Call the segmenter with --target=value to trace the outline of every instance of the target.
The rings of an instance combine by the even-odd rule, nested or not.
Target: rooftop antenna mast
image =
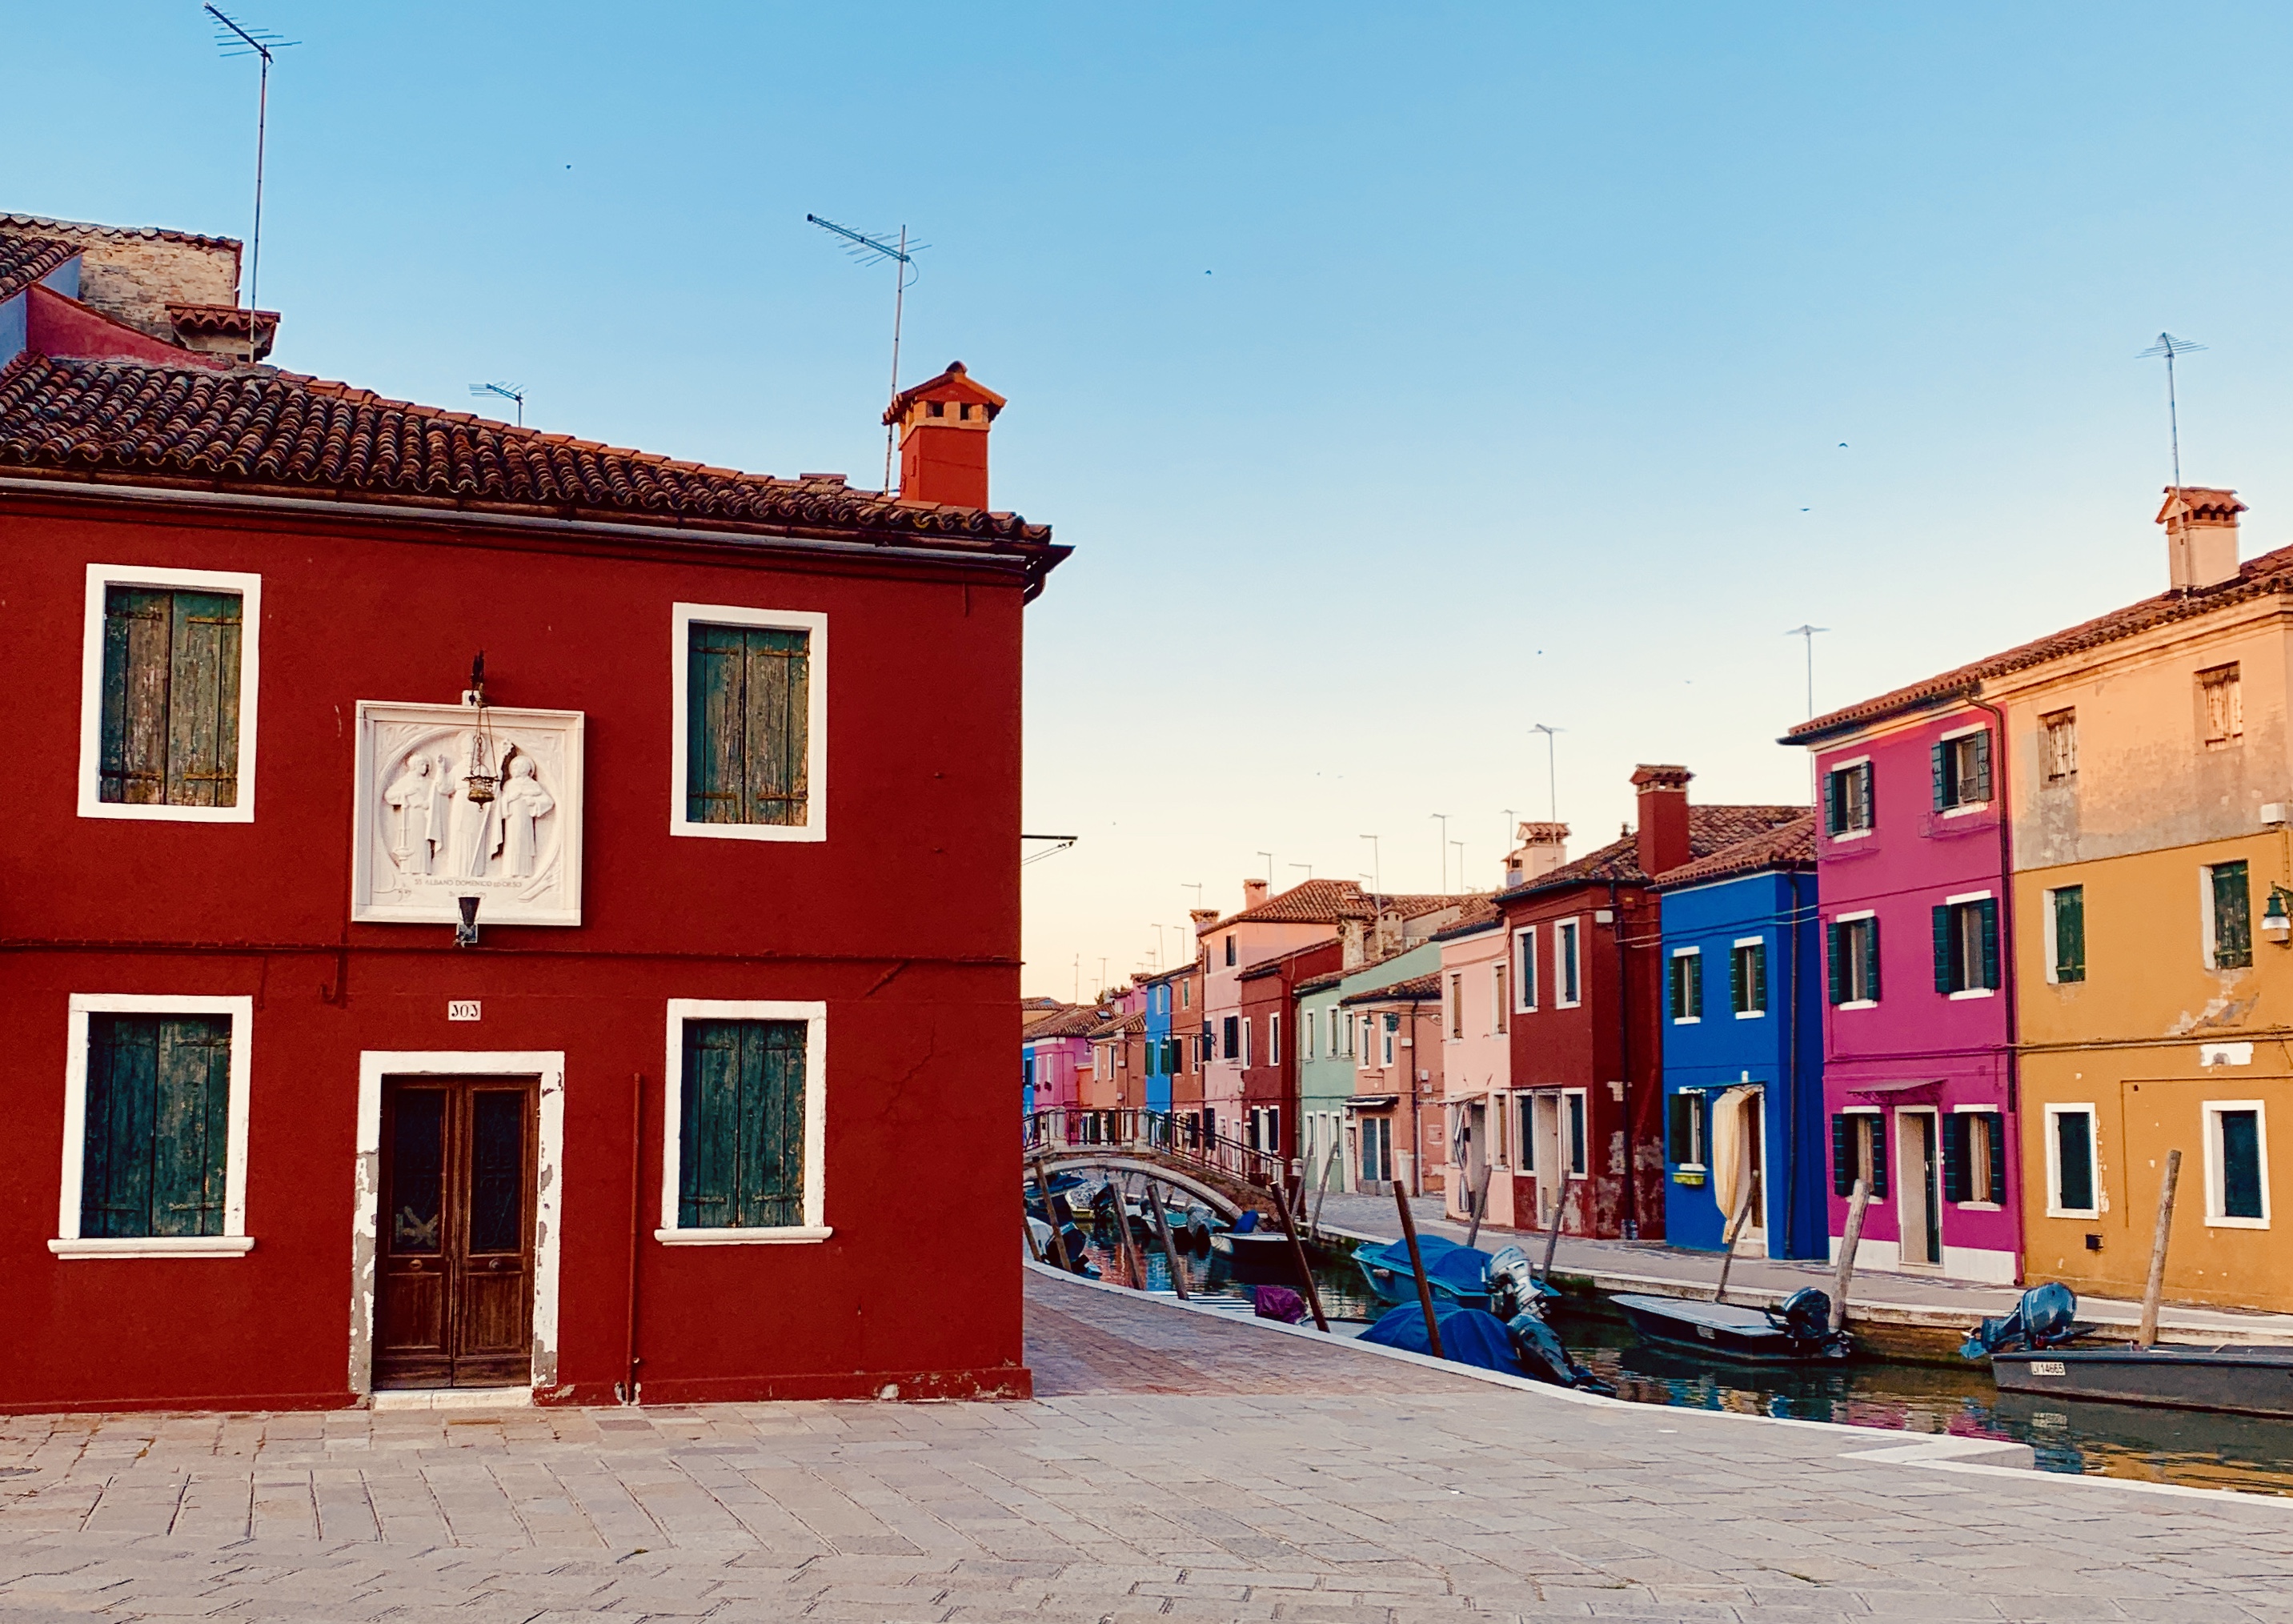
[[[227,59],[254,55],[260,61],[255,183],[247,300],[249,323],[247,362],[253,367],[256,358],[261,229],[267,121],[267,84],[274,51],[296,45],[301,42],[283,39],[271,30],[247,28],[209,3],[202,8],[217,22],[215,43]]]
[[[2165,361],[2168,386],[2169,428],[2171,438],[2174,491],[2178,501],[2184,488],[2178,451],[2178,416],[2175,371],[2176,356],[2205,351],[2210,346],[2176,337],[2168,332],[2161,332],[2156,344],[2138,355],[2137,359],[2162,358]]]
[[[1557,824],[1557,734],[1566,729],[1538,722],[1528,728],[1531,733],[1544,735],[1548,744],[1549,820]]]
[[[849,256],[865,267],[889,261],[895,264],[895,294],[892,343],[890,400],[897,400],[898,391],[899,356],[905,288],[917,279],[912,255],[930,246],[925,243],[909,244],[906,226],[903,223],[895,241],[861,232],[808,212],[806,222],[847,241]],[[891,492],[894,448],[896,426],[887,423],[883,482],[884,492]]]
[[[1807,714],[1811,719],[1816,712],[1813,696],[1812,642],[1813,636],[1827,632],[1830,629],[1815,627],[1811,624],[1804,624],[1799,628],[1788,629],[1784,635],[1801,636],[1806,640],[1806,673]]]
[[[483,397],[491,396],[512,402],[515,407],[516,423],[521,427],[523,423],[523,403],[525,397],[523,386],[498,382],[470,384],[470,392],[473,396]]]

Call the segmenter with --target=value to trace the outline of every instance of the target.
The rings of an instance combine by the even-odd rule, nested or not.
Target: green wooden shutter
[[[2064,1111],[2056,1116],[2058,1189],[2056,1205],[2062,1209],[2088,1210],[2094,1208],[2092,1116],[2085,1111]]]
[[[737,1094],[740,1051],[738,1022],[689,1020],[684,1026],[684,1055],[679,1149],[679,1228],[723,1228],[737,1226]]]
[[[1751,969],[1751,1002],[1746,1007],[1748,1011],[1765,1011],[1767,1005],[1767,984],[1764,941],[1746,949]]]
[[[1876,916],[1863,922],[1868,953],[1868,997],[1876,1003],[1881,997],[1881,939],[1879,921]]]
[[[2251,1109],[2221,1111],[2218,1115],[2221,1151],[2223,1216],[2258,1220],[2264,1216],[2262,1196],[2257,1113]]]
[[[1966,743],[1972,757],[1970,778],[1972,782],[1966,800],[1976,802],[1985,802],[1992,799],[1990,735],[1988,729],[1968,736]]]
[[[1989,1199],[2002,1205],[2007,1203],[2005,1117],[1999,1113],[1986,1113],[1989,1130]]]
[[[693,622],[688,631],[687,732],[687,821],[701,823],[742,823],[747,714],[745,699],[746,646],[743,629]]]
[[[2086,962],[2083,922],[2083,886],[2062,887],[2054,893],[2055,978],[2058,982],[2082,982],[2086,977]]]
[[[1979,904],[1981,936],[1981,986],[1996,990],[2001,984],[1998,899],[1993,897],[1982,899]]]
[[[1742,1013],[1746,1011],[1747,976],[1746,950],[1739,946],[1730,948],[1730,1005],[1734,1012]]]
[[[1944,1120],[1943,1146],[1943,1191],[1946,1201],[1962,1204],[1971,1199],[1971,1167],[1969,1153],[1972,1115],[1964,1113],[1948,1115]]]
[[[1888,1193],[1888,1160],[1885,1120],[1884,1115],[1871,1115],[1863,1119],[1868,1122],[1872,1160],[1871,1195],[1874,1199],[1884,1199]]]
[[[1833,1190],[1835,1196],[1843,1198],[1851,1197],[1857,1172],[1857,1141],[1855,1118],[1840,1113],[1831,1117],[1832,1133]]]
[[[800,630],[749,629],[745,634],[747,719],[744,823],[800,826],[806,821],[809,662],[809,633]]]
[[[1855,769],[1860,797],[1860,828],[1876,828],[1876,773],[1873,764],[1867,763]]]
[[[1844,831],[1845,825],[1843,820],[1841,773],[1827,772],[1822,775],[1823,816],[1827,832],[1835,835]]]
[[[230,1018],[92,1016],[89,1024],[89,1058],[83,1145],[81,1234],[88,1238],[220,1235],[223,1229],[228,1132],[231,1026]]]
[[[2211,871],[2214,905],[2215,962],[2216,968],[2244,967],[2251,964],[2251,935],[2247,863],[2239,861],[2214,865]]]
[[[1845,1002],[1843,926],[1835,922],[1827,924],[1827,954],[1828,964],[1828,1001],[1835,1005]]]
[[[1934,809],[1940,811],[1947,808],[1953,804],[1948,774],[1949,748],[1946,743],[1939,741],[1931,745],[1931,770]]]
[[[1953,948],[1952,908],[1947,905],[1937,905],[1932,907],[1933,983],[1937,993],[1948,995],[1959,989],[1952,962]]]
[[[169,804],[210,807],[231,807],[237,803],[238,726],[241,599],[238,595],[180,591],[171,594],[166,798]]]
[[[104,801],[134,804],[164,804],[166,792],[172,594],[146,589],[114,586],[106,589],[104,667],[99,797]]]

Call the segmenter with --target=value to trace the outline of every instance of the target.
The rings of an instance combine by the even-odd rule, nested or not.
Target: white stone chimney
[[[2239,514],[2248,509],[2232,490],[2183,486],[2165,488],[2166,499],[2155,520],[2167,527],[2170,587],[2182,591],[2202,589],[2235,579],[2239,572]]]
[[[1246,879],[1243,883],[1244,910],[1253,908],[1266,902],[1268,895],[1268,881],[1256,879]]]

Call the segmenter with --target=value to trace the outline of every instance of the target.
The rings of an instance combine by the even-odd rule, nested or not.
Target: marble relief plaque
[[[458,897],[480,897],[479,924],[580,924],[583,713],[490,707],[482,713],[489,750],[480,750],[481,713],[474,706],[361,702],[358,706],[352,917],[355,922],[453,923],[459,919]]]

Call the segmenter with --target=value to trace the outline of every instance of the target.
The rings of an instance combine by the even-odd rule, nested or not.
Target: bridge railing
[[[1269,1187],[1285,1178],[1285,1163],[1276,1152],[1258,1149],[1241,1141],[1203,1133],[1192,1115],[1138,1108],[1100,1109],[1057,1108],[1034,1112],[1026,1119],[1024,1145],[1027,1154],[1052,1154],[1081,1149],[1133,1151],[1160,1156],[1183,1166],[1224,1173],[1259,1187]]]

